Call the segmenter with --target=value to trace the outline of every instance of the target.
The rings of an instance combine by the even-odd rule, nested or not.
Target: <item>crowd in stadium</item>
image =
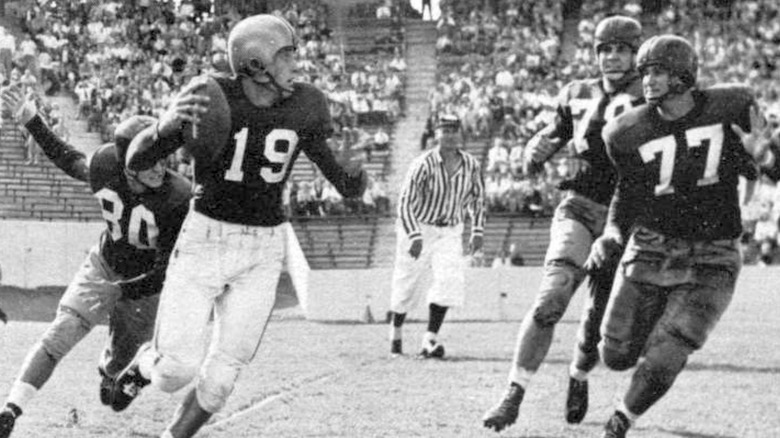
[[[405,62],[398,44],[393,51],[355,59],[346,59],[340,46],[330,39],[331,33],[324,19],[327,11],[323,2],[317,0],[265,2],[264,8],[270,10],[239,10],[240,1],[213,12],[209,2],[184,2],[177,9],[173,2],[140,1],[137,7],[132,3],[93,0],[85,2],[32,2],[21,23],[24,34],[19,42],[11,33],[1,32],[0,46],[14,49],[1,52],[3,82],[19,82],[39,96],[51,96],[63,92],[70,94],[78,101],[78,118],[87,121],[87,131],[99,133],[104,141],[111,141],[116,124],[133,114],[159,115],[179,89],[194,76],[204,73],[227,73],[226,39],[231,25],[248,12],[273,12],[283,16],[296,27],[299,38],[299,54],[302,78],[316,85],[329,97],[335,132],[331,146],[337,151],[353,148],[362,151],[370,161],[374,151],[387,151],[391,123],[402,114]],[[373,207],[384,204],[382,190],[377,188],[377,199],[367,198],[361,208],[352,208],[339,200],[327,199],[328,193],[316,180],[304,180],[292,182],[292,195],[296,194],[298,186],[312,186],[317,205],[337,205],[333,208],[291,209],[308,214],[320,214],[348,212],[381,212]],[[186,157],[173,157],[171,165],[189,176],[192,172]],[[33,165],[39,158],[33,139],[28,140],[28,162]],[[65,129],[55,107],[49,120]],[[40,97],[45,112],[53,111]]]
[[[582,2],[573,50],[563,53],[564,5],[556,1],[524,2],[517,0],[490,1],[444,0],[439,3],[442,13],[437,22],[437,86],[429,95],[431,114],[454,113],[460,117],[467,140],[482,143],[489,208],[492,213],[550,214],[560,198],[556,185],[571,169],[565,154],[547,164],[540,177],[524,176],[520,165],[527,141],[552,117],[559,88],[571,80],[591,76],[596,72],[592,47],[594,24],[613,12],[641,18],[642,4],[635,0],[609,0]],[[183,2],[177,9],[172,2],[140,1],[137,7],[132,3],[92,0],[83,2],[32,2],[21,21],[22,38],[0,30],[0,71],[4,83],[19,82],[42,97],[67,92],[78,101],[78,117],[87,121],[87,127],[109,141],[116,123],[131,114],[158,114],[183,83],[203,72],[227,72],[226,37],[230,27],[253,3],[239,2],[212,11],[210,2]],[[323,89],[329,98],[335,133],[331,146],[337,151],[360,149],[370,161],[377,151],[388,151],[393,122],[404,114],[404,74],[406,70],[402,42],[393,40],[390,49],[367,56],[348,57],[332,38],[325,19],[327,8],[320,0],[264,2],[265,11],[281,14],[297,27],[303,78]],[[699,55],[702,83],[741,82],[751,85],[775,129],[780,125],[780,91],[776,64],[779,48],[778,4],[769,0],[734,2],[672,0],[648,26],[655,33],[688,33]],[[330,198],[319,177],[294,177],[290,187],[291,211],[296,214],[342,214],[390,211],[385,206],[381,175],[375,175],[378,195],[357,207]],[[401,24],[404,18],[420,16],[404,1],[377,1],[353,7],[350,18],[382,18]],[[767,205],[778,206],[762,189],[745,216],[750,231]],[[41,107],[61,135],[68,136],[62,114],[40,97]],[[39,157],[33,141],[26,143],[28,162],[35,163]],[[780,208],[770,207],[769,215],[775,223],[780,215]],[[185,159],[172,164],[191,174]]]

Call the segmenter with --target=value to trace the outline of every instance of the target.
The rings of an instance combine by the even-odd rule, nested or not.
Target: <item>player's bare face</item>
[[[642,69],[641,73],[642,75],[643,93],[646,101],[653,103],[659,103],[670,90],[669,84],[670,80],[670,76],[668,71],[657,65],[651,65]]]
[[[274,63],[269,67],[269,72],[279,86],[287,90],[293,90],[293,82],[298,75],[298,59],[296,49],[292,47],[287,47],[278,51],[274,58]]]
[[[146,186],[152,188],[159,188],[163,183],[166,169],[165,160],[159,160],[153,167],[138,172],[136,176],[137,179]]]
[[[620,43],[608,43],[599,47],[598,56],[599,69],[606,78],[610,80],[619,80],[628,72],[632,70],[634,65],[634,53],[628,45]]]

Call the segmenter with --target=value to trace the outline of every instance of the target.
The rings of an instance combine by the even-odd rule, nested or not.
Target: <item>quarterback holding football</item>
[[[242,369],[254,358],[274,305],[277,285],[282,268],[289,225],[282,207],[282,191],[296,158],[303,151],[345,198],[361,196],[366,186],[366,174],[360,167],[346,171],[336,160],[326,141],[333,131],[326,96],[314,86],[294,81],[297,75],[296,37],[294,28],[284,19],[271,15],[257,15],[243,19],[231,29],[227,44],[232,77],[197,79],[175,101],[171,108],[190,107],[190,117],[162,117],[158,136],[177,139],[173,146],[149,150],[126,163],[131,170],[168,154],[181,145],[193,155],[196,195],[172,255],[161,297],[154,339],[118,377],[117,386],[126,389],[127,400],[114,399],[127,404],[149,382],[162,391],[173,392],[196,380],[163,436],[180,438],[193,436],[212,415],[224,406]],[[203,339],[213,314],[214,323],[211,344],[204,356]]]

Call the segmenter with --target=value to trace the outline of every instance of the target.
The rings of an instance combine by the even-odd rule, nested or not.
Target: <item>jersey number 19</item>
[[[265,138],[263,153],[268,163],[263,165],[260,170],[260,175],[266,183],[277,183],[281,182],[290,164],[290,159],[299,139],[296,132],[288,129],[273,129]],[[225,180],[240,182],[244,179],[243,163],[245,156],[249,131],[245,126],[241,131],[237,132],[234,137],[236,144],[230,168],[225,172]]]

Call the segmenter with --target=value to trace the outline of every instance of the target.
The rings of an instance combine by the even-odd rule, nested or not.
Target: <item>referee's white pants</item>
[[[408,238],[401,224],[397,221],[396,226],[397,241],[395,263],[392,281],[392,289],[390,310],[396,313],[406,313],[416,307],[421,294],[422,280],[428,269],[432,270],[433,278],[432,285],[427,294],[427,302],[446,307],[459,307],[463,305],[465,296],[465,279],[466,259],[463,254],[463,245],[462,241],[463,225],[439,227],[424,224],[420,225],[423,242],[421,255],[415,260],[409,253],[412,241]]]

